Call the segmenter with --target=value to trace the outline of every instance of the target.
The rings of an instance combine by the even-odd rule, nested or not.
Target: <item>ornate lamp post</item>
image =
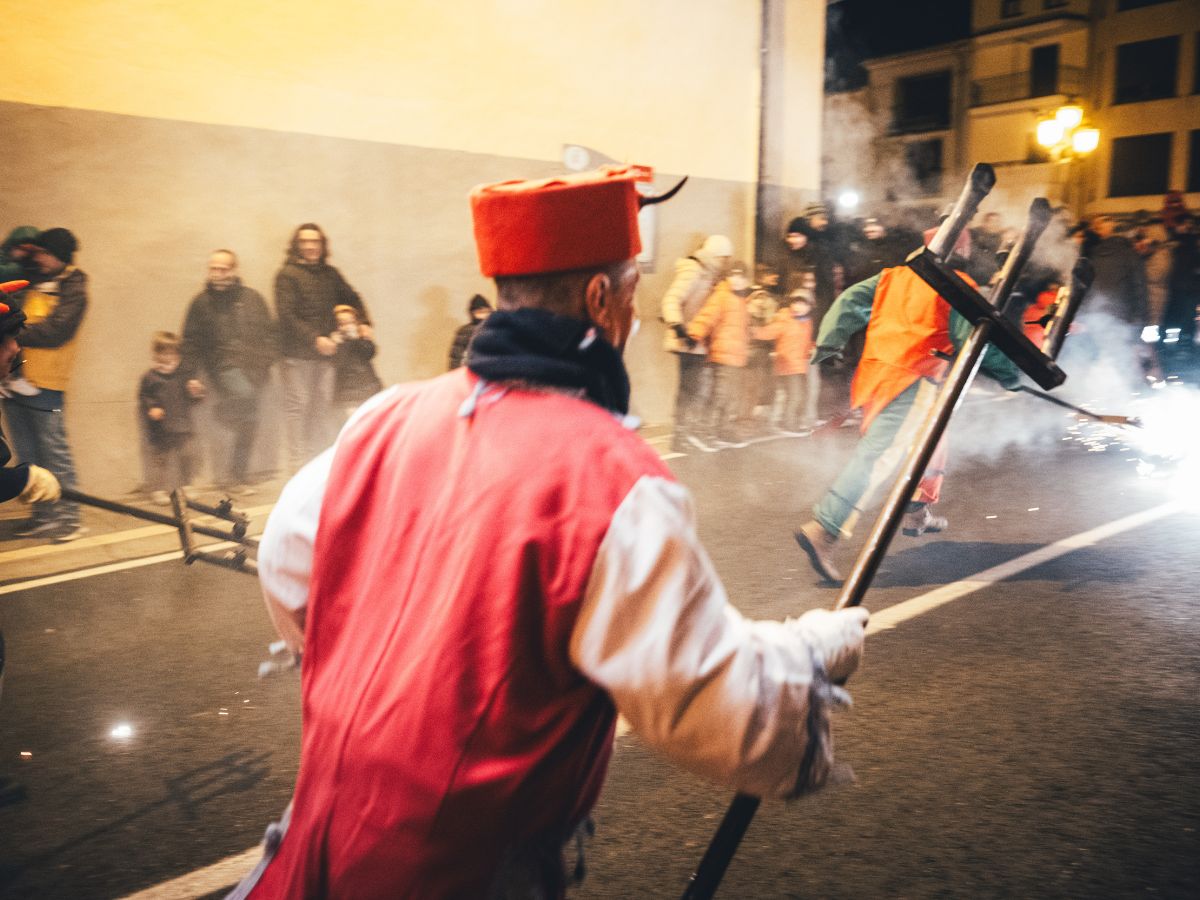
[[[1040,120],[1036,127],[1036,141],[1050,152],[1052,161],[1065,167],[1064,188],[1064,202],[1076,214],[1081,214],[1083,203],[1072,201],[1074,181],[1071,164],[1090,155],[1099,146],[1100,134],[1098,129],[1084,123],[1084,110],[1079,105],[1069,104],[1058,108],[1051,117]]]

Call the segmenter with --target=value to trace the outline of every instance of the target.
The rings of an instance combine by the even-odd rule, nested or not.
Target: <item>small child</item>
[[[773,340],[775,348],[774,369],[777,385],[782,388],[783,404],[778,424],[782,431],[803,434],[814,426],[816,417],[816,397],[809,380],[809,362],[814,344],[812,312],[813,306],[811,294],[802,287],[790,292],[786,305],[779,310],[769,325],[756,329],[756,337],[761,340]]]
[[[333,359],[335,370],[334,400],[342,408],[343,418],[347,418],[363,402],[381,390],[383,385],[371,362],[376,353],[376,344],[363,330],[356,310],[348,305],[337,305],[333,310],[337,327],[330,337],[338,346]]]
[[[170,504],[169,491],[189,484],[193,477],[196,461],[193,437],[192,407],[202,398],[202,391],[188,391],[187,379],[179,370],[181,359],[181,338],[172,332],[159,331],[154,334],[151,344],[153,367],[142,376],[139,388],[139,418],[148,447],[144,480],[154,502],[161,505]]]

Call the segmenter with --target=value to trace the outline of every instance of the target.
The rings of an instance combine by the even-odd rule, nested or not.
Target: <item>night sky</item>
[[[867,73],[860,66],[861,60],[942,44],[966,37],[969,33],[971,0],[842,0],[829,3],[827,19],[827,51],[826,89],[832,91],[846,90],[864,86]]]

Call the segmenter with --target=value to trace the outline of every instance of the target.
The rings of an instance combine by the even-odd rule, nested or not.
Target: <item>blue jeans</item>
[[[333,418],[334,368],[330,358],[314,359],[284,358],[280,369],[284,391],[285,425],[289,472],[294,473],[304,464],[331,445],[336,434]]]
[[[22,462],[38,465],[48,470],[56,477],[63,488],[75,488],[77,483],[75,467],[67,436],[65,424],[65,395],[59,391],[44,390],[32,397],[19,396],[6,399],[4,405],[6,421],[18,456]],[[53,503],[32,503],[32,517],[35,524],[53,523],[62,526],[77,526],[80,522],[80,509],[77,502],[63,500]]]

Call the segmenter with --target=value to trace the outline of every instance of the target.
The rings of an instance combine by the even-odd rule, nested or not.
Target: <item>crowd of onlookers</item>
[[[851,372],[861,337],[843,360],[810,367],[808,359],[825,314],[843,289],[902,262],[934,234],[939,218],[887,222],[882,216],[835,222],[826,206],[816,203],[788,223],[778,266],[759,264],[752,269],[737,260],[731,241],[722,235],[710,235],[695,252],[677,262],[674,280],[661,301],[661,318],[667,327],[666,348],[677,356],[679,371],[674,440],[676,448],[722,449],[765,431],[804,434],[849,404],[843,397],[819,407],[822,368]],[[1032,338],[1040,337],[1041,319],[1081,253],[1092,261],[1095,277],[1081,307],[1073,350],[1093,358],[1102,357],[1137,377],[1161,375],[1163,363],[1186,365],[1194,351],[1196,310],[1200,299],[1200,250],[1197,223],[1178,192],[1170,192],[1160,211],[1121,219],[1103,212],[1075,222],[1066,209],[1058,209],[1020,283],[1013,308]],[[987,294],[1024,222],[1006,222],[1000,212],[984,212],[967,231],[950,262]]]
[[[150,364],[137,389],[145,491],[164,504],[171,489],[190,484],[198,473],[200,452],[195,411],[201,403],[224,437],[212,466],[216,484],[232,495],[253,491],[250,462],[262,418],[262,401],[274,370],[282,390],[287,468],[292,472],[330,443],[351,410],[382,387],[372,363],[376,348],[370,316],[360,296],[330,261],[329,239],[315,222],[295,228],[274,281],[274,304],[241,281],[236,253],[224,248],[210,254],[202,288],[191,301],[178,331],[158,330],[150,340]],[[678,361],[674,447],[712,450],[735,445],[762,431],[804,435],[847,404],[822,392],[822,373],[853,371],[855,346],[843,361],[809,364],[822,318],[844,288],[901,263],[931,235],[938,221],[888,221],[882,215],[837,222],[823,204],[813,204],[789,222],[775,262],[750,266],[737,260],[731,240],[716,234],[676,264],[675,276],[660,302],[666,345]],[[1161,374],[1160,361],[1191,357],[1200,291],[1200,229],[1178,193],[1171,192],[1159,212],[1121,220],[1102,212],[1077,223],[1059,209],[1019,289],[1025,301],[1017,306],[1031,337],[1079,253],[1091,258],[1096,275],[1081,312],[1079,347],[1091,342],[1092,355],[1129,353],[1145,373]],[[75,469],[64,417],[79,328],[87,309],[87,275],[73,263],[79,244],[66,228],[22,227],[13,230],[0,247],[0,281],[26,279],[31,285],[15,297],[28,319],[20,338],[23,362],[0,388],[5,423],[19,457],[49,469],[65,487],[75,487]],[[1004,253],[1018,237],[1018,227],[993,210],[978,217],[953,263],[984,290],[996,279]],[[18,534],[65,541],[82,534],[77,503],[35,504],[27,527]],[[485,298],[475,294],[449,349],[450,369],[462,364],[472,337],[493,308]]]

